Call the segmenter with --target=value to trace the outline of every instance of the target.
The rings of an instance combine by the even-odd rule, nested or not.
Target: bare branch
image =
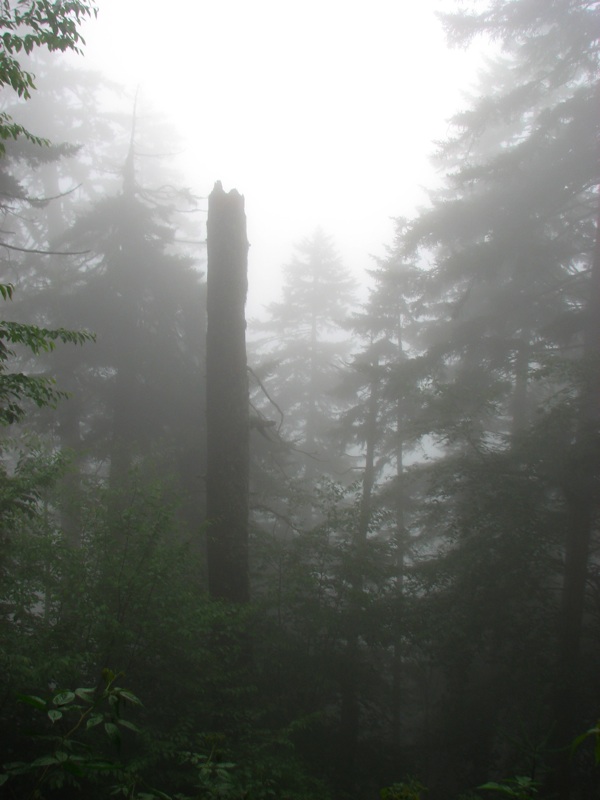
[[[288,516],[277,511],[271,507],[260,503],[255,503],[250,506],[252,511],[262,511],[272,515],[277,519],[283,522],[296,532],[301,534],[302,529],[295,525]]]
[[[69,256],[78,255],[85,255],[91,252],[89,250],[83,251],[61,251],[43,250],[32,248],[26,248],[10,245],[4,242],[0,242],[0,246],[12,251],[34,254],[49,255],[65,255]]]
[[[284,421],[284,414],[280,407],[271,397],[260,379],[252,368],[248,366],[247,368],[249,372],[254,378],[258,384],[260,388],[271,404],[275,407],[278,412],[280,416],[280,421],[277,427],[277,432],[279,432]]]

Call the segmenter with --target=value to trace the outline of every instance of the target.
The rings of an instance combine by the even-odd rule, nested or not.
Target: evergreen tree
[[[564,745],[585,722],[585,707],[598,701],[594,686],[577,654],[597,652],[583,635],[585,578],[597,517],[597,421],[589,400],[598,386],[589,319],[597,318],[594,252],[597,237],[598,125],[596,77],[598,62],[597,3],[516,1],[479,3],[480,11],[445,15],[451,39],[463,44],[479,32],[500,40],[505,55],[489,66],[479,98],[453,120],[456,134],[440,147],[439,158],[447,173],[444,187],[432,195],[431,206],[409,225],[396,249],[397,257],[425,263],[423,301],[419,313],[428,374],[424,379],[422,429],[430,438],[434,462],[421,470],[428,490],[420,504],[418,525],[439,537],[441,555],[420,569],[438,582],[428,607],[458,616],[440,663],[452,688],[445,711],[457,750],[448,752],[453,763],[469,754],[471,772],[461,782],[484,778],[507,716],[523,714],[529,727],[547,706],[553,683],[561,700],[544,722],[548,727],[556,720],[558,738]],[[551,587],[557,579],[563,581],[563,608],[559,611]],[[553,681],[547,668],[551,643],[557,648]],[[565,555],[565,569],[556,575],[556,554]],[[586,412],[586,446],[579,430]],[[535,627],[518,625],[521,619],[536,619]],[[563,633],[554,638],[560,617]]]
[[[203,406],[202,365],[204,357],[204,287],[194,259],[180,250],[171,221],[176,207],[191,199],[183,193],[157,194],[143,188],[136,178],[135,147],[133,141],[122,174],[122,189],[118,194],[105,197],[84,211],[54,246],[81,253],[67,262],[64,257],[54,256],[49,275],[39,273],[41,286],[24,308],[33,322],[55,325],[57,320],[95,331],[97,339],[94,351],[80,356],[65,353],[56,363],[57,375],[72,396],[56,417],[39,421],[43,428],[53,431],[62,445],[74,451],[86,475],[102,471],[114,487],[125,488],[130,468],[149,456],[173,479],[177,491],[182,492],[182,511],[187,522],[198,530],[202,519]],[[77,528],[76,518],[70,527]]]
[[[400,261],[392,255],[370,272],[372,287],[363,310],[352,318],[352,329],[364,343],[363,349],[354,355],[339,390],[348,398],[350,407],[341,418],[338,433],[352,450],[360,448],[364,462],[360,502],[355,523],[353,554],[355,589],[358,597],[375,588],[372,582],[365,582],[364,575],[375,539],[384,544],[385,563],[379,567],[379,584],[374,591],[387,598],[379,607],[380,641],[385,640],[389,648],[390,689],[388,739],[398,755],[402,738],[400,720],[407,715],[401,688],[405,680],[402,669],[403,647],[406,637],[402,620],[406,563],[411,549],[410,496],[407,483],[406,454],[418,447],[419,387],[419,362],[415,339],[414,310],[419,298],[419,272],[413,265]],[[348,702],[357,706],[358,683],[355,679],[353,688],[347,692]],[[365,637],[365,632],[357,629],[355,636]],[[356,656],[349,653],[349,662]]]
[[[283,298],[267,306],[267,319],[257,325],[256,370],[262,385],[258,391],[257,408],[269,420],[276,422],[277,436],[271,436],[275,444],[262,455],[276,460],[275,469],[294,477],[297,486],[300,480],[306,492],[311,492],[320,475],[328,474],[340,479],[348,466],[335,451],[330,431],[332,422],[342,409],[334,394],[339,369],[348,350],[347,337],[343,331],[344,321],[349,312],[354,283],[342,265],[331,240],[322,230],[317,229],[313,235],[297,246],[294,258],[284,269]],[[267,505],[266,495],[279,492],[262,486],[266,475],[274,471],[266,465],[261,479],[255,469],[255,490]],[[262,389],[266,390],[273,403],[266,403]],[[284,445],[286,441],[293,446],[293,451]]]

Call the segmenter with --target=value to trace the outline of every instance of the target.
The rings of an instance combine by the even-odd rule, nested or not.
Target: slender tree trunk
[[[378,385],[377,364],[375,362],[368,403],[366,426],[366,450],[362,492],[359,510],[359,516],[353,543],[354,556],[347,642],[341,677],[341,716],[340,721],[341,779],[340,784],[345,795],[350,795],[355,791],[356,777],[356,768],[359,760],[358,747],[358,738],[360,723],[359,682],[360,663],[359,638],[362,608],[362,596],[364,589],[364,563],[367,553],[369,527],[372,511],[372,498],[375,476],[375,453],[378,431],[377,419],[378,415]]]
[[[132,216],[132,209],[136,201],[135,194],[134,144],[133,135],[123,171],[122,216],[109,259],[109,269],[114,274],[115,285],[119,287],[114,324],[119,331],[122,343],[115,364],[109,485],[113,496],[113,514],[117,521],[122,509],[122,503],[116,498],[126,485],[131,464],[134,439],[133,431],[135,418],[136,356],[139,351],[138,309],[139,303],[138,294],[143,290],[135,268],[140,255],[137,251],[141,234]]]
[[[68,542],[73,546],[79,546],[81,542],[81,505],[82,505],[80,464],[81,450],[80,424],[81,406],[80,390],[75,375],[79,356],[69,352],[61,352],[60,358],[55,357],[57,382],[71,396],[60,404],[57,411],[58,431],[62,446],[73,453],[73,462],[64,478],[65,498],[61,511],[61,525]],[[46,205],[45,213],[48,233],[47,244],[51,249],[54,243],[65,231],[65,222],[60,195],[59,168],[55,161],[44,166],[41,172],[45,197],[54,199]]]
[[[218,181],[209,198],[208,220],[207,319],[207,554],[209,592],[211,597],[244,604],[249,598],[248,537],[249,466],[249,406],[245,332],[245,306],[247,291],[247,258],[248,246],[243,197],[235,189],[226,194]]]
[[[359,559],[363,560],[367,543],[367,538],[372,510],[372,496],[375,479],[375,453],[378,434],[378,427],[377,423],[379,394],[378,389],[378,377],[375,373],[371,385],[368,408],[366,444],[365,465],[363,477],[363,487],[360,506],[356,545]],[[361,591],[363,587],[362,573],[359,578]],[[378,367],[377,363],[374,364],[376,371]]]
[[[311,330],[309,350],[310,368],[306,410],[306,422],[304,448],[307,454],[305,461],[304,479],[308,489],[312,491],[317,475],[317,464],[316,460],[321,454],[316,452],[317,426],[317,384],[318,380],[317,365],[318,331],[316,314],[312,313]],[[312,513],[309,518],[314,521]]]
[[[514,385],[511,404],[512,426],[512,434],[516,436],[524,431],[528,423],[528,391],[531,345],[531,331],[528,325],[524,325],[519,332],[515,345],[514,362]],[[524,296],[527,290],[528,283],[526,265],[520,258],[516,265],[511,281],[513,294],[515,298]]]
[[[392,740],[395,747],[399,748],[401,741],[402,682],[403,672],[402,664],[403,652],[402,640],[403,626],[403,609],[404,567],[406,544],[406,533],[404,513],[403,458],[401,428],[397,433],[398,438],[397,449],[397,480],[395,537],[396,569],[396,598],[394,611],[393,632],[394,637],[392,663]],[[399,413],[398,425],[401,425],[401,414]]]
[[[401,743],[401,718],[402,704],[403,652],[402,637],[404,624],[403,614],[404,575],[407,540],[405,521],[405,506],[406,502],[404,482],[404,412],[402,396],[398,396],[396,403],[396,471],[395,542],[396,600],[394,606],[392,672],[391,732],[393,746],[399,750]],[[397,352],[398,364],[404,360],[402,318],[399,317],[397,327]]]
[[[110,451],[110,476],[109,485],[112,493],[117,493],[126,486],[132,462],[132,451],[133,443],[131,434],[135,411],[132,401],[136,386],[135,376],[131,367],[125,360],[117,366],[114,382],[112,427]],[[135,343],[129,338],[126,346],[134,351]],[[113,496],[116,506],[120,505]]]
[[[516,347],[514,369],[514,387],[512,399],[512,433],[515,435],[521,432],[526,428],[528,421],[528,391],[529,369],[530,345],[528,337],[529,331],[523,330]]]
[[[61,524],[67,540],[72,546],[77,547],[81,544],[81,508],[83,500],[81,482],[81,452],[80,419],[81,403],[76,384],[72,388],[67,381],[61,382],[60,386],[66,386],[71,395],[59,408],[58,416],[59,434],[63,447],[71,451],[73,460],[64,479],[65,491],[65,498],[61,513]]]

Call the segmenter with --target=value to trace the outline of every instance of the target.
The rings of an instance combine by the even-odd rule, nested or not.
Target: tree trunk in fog
[[[378,431],[377,426],[379,393],[378,389],[377,362],[375,362],[368,403],[365,438],[366,450],[362,492],[360,504],[358,521],[353,544],[354,552],[352,582],[352,597],[350,605],[347,642],[344,663],[342,667],[340,684],[341,692],[340,734],[341,772],[341,785],[345,793],[351,794],[355,789],[357,760],[358,756],[358,738],[360,726],[359,681],[360,652],[357,629],[361,630],[362,596],[364,588],[364,568],[368,539],[368,533],[372,510],[372,496],[375,478],[375,449]]]
[[[55,373],[58,384],[69,394],[68,400],[59,405],[57,411],[58,433],[62,446],[73,453],[73,459],[68,471],[64,477],[65,499],[61,507],[61,524],[65,535],[70,545],[77,546],[81,545],[81,508],[82,504],[81,483],[81,439],[80,432],[81,400],[79,389],[74,374],[78,358],[69,353],[63,353],[56,359],[57,365]],[[47,228],[47,238],[49,247],[65,233],[65,220],[63,214],[58,162],[54,161],[45,165],[41,173],[45,197],[54,199],[45,206],[45,213]]]
[[[309,362],[310,366],[306,410],[306,421],[304,447],[307,454],[305,461],[304,479],[307,485],[312,489],[317,475],[316,459],[320,454],[316,452],[317,410],[317,397],[318,385],[317,362],[318,334],[316,313],[312,312],[309,352]]]
[[[516,345],[514,368],[514,386],[512,400],[512,431],[513,435],[517,435],[523,431],[527,425],[528,421],[528,399],[527,395],[528,391],[530,350],[531,348],[528,338],[529,331],[523,331]]]
[[[599,207],[594,256],[591,274],[585,322],[583,356],[585,374],[580,403],[574,462],[571,466],[565,491],[570,520],[565,551],[565,561],[559,637],[558,668],[558,681],[556,689],[555,718],[559,746],[567,747],[575,736],[583,731],[577,729],[581,705],[578,689],[580,684],[581,652],[586,590],[592,533],[597,523],[599,501],[600,437],[600,211]],[[567,800],[569,793],[571,757],[567,749],[560,757],[556,790],[560,800]]]
[[[61,508],[61,524],[66,537],[71,545],[78,547],[81,543],[81,509],[83,501],[81,487],[81,448],[80,425],[81,400],[76,391],[76,386],[72,390],[68,383],[60,381],[60,386],[66,386],[70,394],[68,400],[61,405],[57,413],[58,429],[61,445],[73,453],[73,460],[64,478],[65,492],[65,500]]]
[[[121,504],[116,499],[116,495],[127,485],[132,459],[132,422],[135,412],[131,402],[135,388],[135,377],[132,369],[127,360],[127,353],[125,352],[117,365],[114,379],[112,427],[110,453],[110,477],[109,484],[111,492],[115,494],[113,501],[118,508]],[[134,353],[135,343],[130,339],[124,345],[124,350],[130,347]]]
[[[245,306],[247,290],[247,258],[248,246],[243,197],[235,189],[226,194],[218,181],[209,197],[207,232],[208,265],[207,272],[207,555],[209,592],[212,597],[238,603],[248,602],[249,596],[248,541],[249,463],[249,407],[245,333]]]
[[[397,488],[395,501],[395,549],[396,599],[394,604],[393,635],[392,676],[391,731],[393,747],[400,749],[401,744],[403,653],[402,638],[404,622],[403,615],[404,571],[407,546],[407,534],[405,522],[405,506],[406,502],[404,480],[404,412],[402,396],[396,398],[396,440],[395,451]],[[402,319],[398,319],[397,328],[397,358],[399,364],[404,360]]]
[[[114,274],[121,301],[116,310],[114,324],[123,343],[116,356],[113,396],[109,486],[112,494],[113,518],[118,522],[124,504],[118,496],[127,483],[131,465],[133,441],[133,422],[136,412],[133,399],[135,395],[135,355],[139,352],[138,343],[137,295],[143,288],[132,279],[137,256],[135,238],[141,234],[131,218],[135,196],[134,145],[132,139],[123,172],[122,211],[123,217],[118,231],[115,236],[114,247],[109,263],[109,268]]]

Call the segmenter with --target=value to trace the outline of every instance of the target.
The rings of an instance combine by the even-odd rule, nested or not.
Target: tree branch
[[[35,254],[50,255],[85,255],[89,253],[89,250],[83,251],[70,251],[72,252],[62,251],[43,250],[32,248],[26,248],[10,245],[4,242],[0,242],[0,246],[13,251]]]

